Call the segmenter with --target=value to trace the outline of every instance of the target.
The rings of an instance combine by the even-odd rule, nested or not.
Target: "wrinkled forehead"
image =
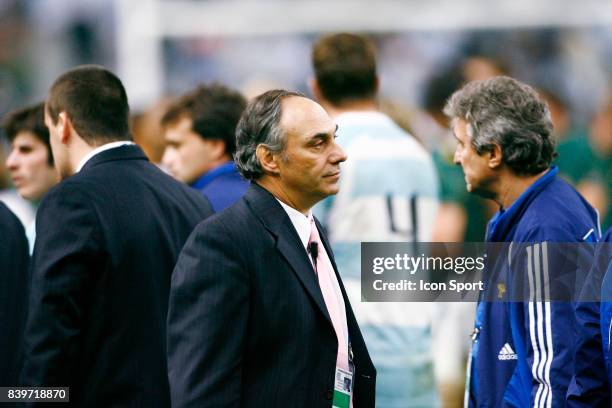
[[[305,97],[291,96],[284,99],[281,103],[281,117],[280,124],[282,129],[288,134],[297,135],[303,137],[324,133],[334,133],[336,128],[335,123],[326,111],[317,103]]]

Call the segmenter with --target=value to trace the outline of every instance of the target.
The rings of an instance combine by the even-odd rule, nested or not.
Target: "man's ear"
[[[320,101],[323,99],[323,96],[317,81],[314,77],[310,77],[308,81],[308,83],[311,93],[313,96],[315,100]]]
[[[499,168],[502,165],[503,161],[503,156],[502,151],[499,145],[495,144],[494,144],[490,152],[489,153],[488,164],[491,169]]]
[[[279,174],[279,170],[278,161],[279,157],[271,152],[268,148],[261,144],[257,146],[256,152],[256,156],[261,166],[266,173],[275,174],[275,175]]]
[[[57,129],[61,144],[65,144],[69,143],[70,139],[73,129],[72,123],[66,112],[63,111],[59,113],[57,123]]]

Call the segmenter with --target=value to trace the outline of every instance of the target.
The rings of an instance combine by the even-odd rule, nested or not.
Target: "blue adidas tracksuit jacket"
[[[612,227],[610,227],[601,241],[611,244],[606,244],[601,248],[605,252],[605,256],[607,260],[606,264],[602,269],[602,277],[601,300],[601,333],[608,377],[608,385],[612,390],[612,255]],[[612,406],[612,400],[610,405]]]
[[[469,407],[529,407],[608,406],[608,394],[599,321],[599,304],[589,303],[539,301],[531,297],[535,301],[513,302],[504,301],[490,302],[482,301],[478,304],[466,396]],[[555,274],[555,260],[563,257],[554,255],[554,245],[548,246],[548,242],[596,242],[600,237],[597,213],[572,187],[557,176],[557,168],[553,167],[527,190],[506,210],[500,210],[488,224],[487,242],[535,243],[522,245],[529,248],[529,260],[533,273],[544,279],[543,274]],[[583,314],[595,316],[596,323],[582,328]],[[511,273],[512,267],[506,269]]]

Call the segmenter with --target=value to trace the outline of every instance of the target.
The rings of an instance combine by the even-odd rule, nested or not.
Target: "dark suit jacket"
[[[194,227],[212,212],[210,205],[198,192],[170,178],[147,160],[141,149],[135,146],[123,146],[102,152],[90,159],[80,172],[70,177],[51,190],[40,205],[37,216],[37,235],[33,258],[30,314],[26,329],[26,359],[23,375],[24,384],[32,386],[70,386],[70,401],[81,407],[169,407],[166,353],[166,318],[171,274],[181,248]]]
[[[29,259],[28,242],[22,225],[18,218],[0,201],[0,386],[15,386],[19,384],[19,359],[27,311],[28,263]]]
[[[331,407],[337,348],[337,339],[310,261],[294,227],[284,209],[271,194],[253,182],[245,196],[234,205],[199,225],[186,243],[173,274],[168,319],[169,374],[173,407],[303,407],[308,408]],[[336,272],[345,301],[349,333],[356,367],[354,401],[357,408],[374,406],[375,371],[339,276]],[[329,243],[321,233],[324,245],[336,269]]]

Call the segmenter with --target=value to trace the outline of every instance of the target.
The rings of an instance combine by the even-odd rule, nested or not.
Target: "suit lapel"
[[[303,286],[327,320],[331,323],[331,319],[329,315],[314,271],[301,242],[292,226],[290,224],[287,229],[292,231],[286,231],[278,236],[277,248],[290,265],[293,271],[297,276]]]
[[[288,215],[272,194],[255,183],[252,183],[244,197],[254,212],[259,218],[267,229],[276,237],[276,248],[286,260],[302,285],[317,307],[328,321],[331,322],[314,270],[301,241]]]
[[[270,193],[255,183],[252,183],[244,197],[250,207],[266,228],[277,239],[276,248],[286,260],[308,294],[325,318],[332,324],[314,271],[297,233],[284,209]],[[375,370],[372,364],[344,287],[339,275],[330,245],[317,220],[315,220],[323,245],[330,259],[340,287],[345,304],[348,330],[355,355],[355,362],[361,375],[375,376]]]

